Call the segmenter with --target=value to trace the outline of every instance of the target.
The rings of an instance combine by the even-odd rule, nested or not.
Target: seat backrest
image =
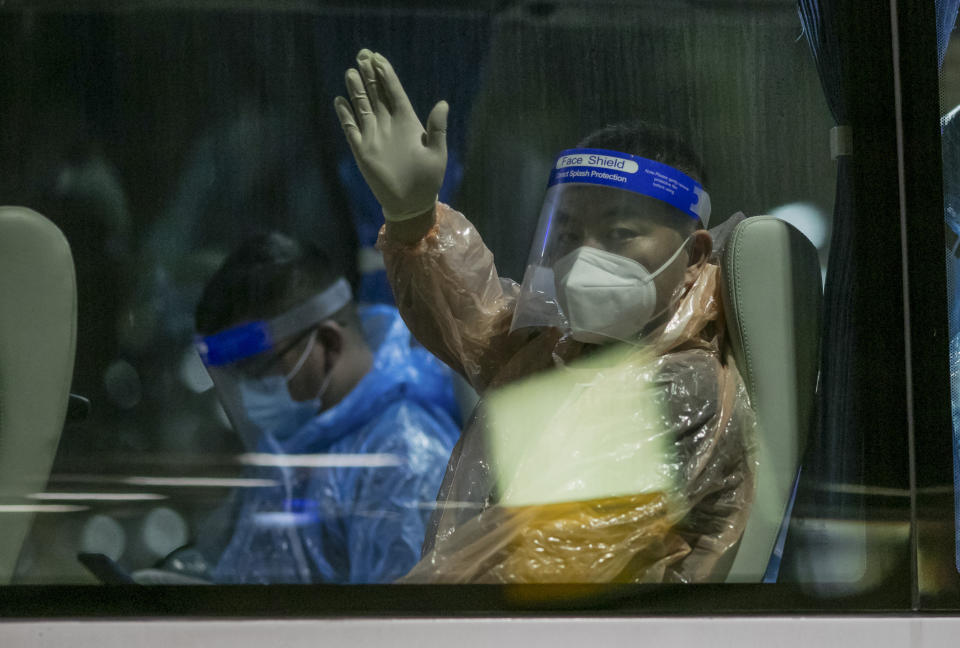
[[[820,266],[816,249],[802,233],[788,223],[769,216],[755,216],[744,220],[734,228],[721,259],[724,307],[729,339],[735,360],[743,378],[758,420],[756,496],[747,525],[726,580],[730,582],[760,582],[772,553],[790,498],[807,438],[815,419],[815,398],[819,361],[819,332],[822,292]]]
[[[77,310],[74,266],[70,248],[64,236],[54,224],[39,214],[23,207],[0,207],[0,492],[5,502],[26,503],[26,495],[44,490],[56,451],[66,412],[74,362]],[[32,522],[31,512],[3,512],[0,521],[0,585],[10,581],[23,543]]]

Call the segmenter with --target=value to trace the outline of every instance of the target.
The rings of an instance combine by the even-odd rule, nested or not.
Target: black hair
[[[654,160],[673,167],[690,176],[702,184],[706,183],[706,176],[702,160],[696,152],[681,136],[677,131],[662,125],[640,120],[633,120],[608,125],[588,135],[578,144],[578,148],[601,148],[613,150]]]
[[[641,120],[631,120],[608,125],[591,133],[579,142],[578,148],[596,148],[607,149],[650,159],[670,166],[684,173],[702,184],[706,184],[706,174],[701,157],[682,137],[677,131],[665,126]],[[686,219],[678,229],[685,233],[689,233],[700,227],[699,220]]]
[[[196,329],[202,335],[209,335],[244,321],[275,317],[331,286],[342,275],[334,269],[328,256],[317,246],[308,242],[295,240],[278,232],[272,232],[247,239],[227,258],[207,283],[195,311]],[[352,302],[330,318],[345,326],[356,328],[358,323],[355,306]]]

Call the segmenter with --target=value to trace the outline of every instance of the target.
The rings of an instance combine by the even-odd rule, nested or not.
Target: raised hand
[[[444,101],[438,102],[430,112],[425,130],[418,118],[392,66],[384,56],[362,49],[357,56],[358,69],[349,68],[344,76],[350,101],[338,96],[333,104],[359,169],[382,207],[387,220],[400,221],[415,217],[432,210],[444,176],[447,157],[446,128],[449,105]]]

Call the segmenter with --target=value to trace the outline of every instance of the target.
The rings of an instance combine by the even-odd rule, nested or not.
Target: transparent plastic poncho
[[[576,341],[561,326],[512,327],[521,287],[497,275],[492,256],[475,229],[461,214],[438,202],[435,227],[414,246],[393,242],[382,233],[379,243],[399,308],[412,332],[428,349],[466,376],[481,395],[481,403],[453,451],[424,544],[424,556],[404,582],[544,583],[549,582],[698,582],[722,580],[747,519],[753,497],[755,466],[751,455],[756,423],[743,383],[724,345],[718,267],[704,259],[694,268],[664,323],[641,344],[615,349]]]

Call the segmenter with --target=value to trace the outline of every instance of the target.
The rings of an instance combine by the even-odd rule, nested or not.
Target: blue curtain
[[[858,428],[854,423],[858,415],[848,388],[854,378],[855,362],[854,345],[850,343],[855,332],[852,293],[854,289],[855,257],[853,250],[855,232],[851,158],[847,155],[837,157],[837,178],[830,253],[825,281],[821,363],[820,426],[812,432],[804,465],[805,478],[816,482],[837,484],[856,482],[862,473],[861,440],[850,432]],[[840,0],[799,0],[798,11],[804,34],[817,68],[827,103],[836,125],[849,126],[849,108],[843,86],[848,64],[840,38],[843,33],[844,3]],[[830,491],[817,488],[816,507],[827,507],[847,519],[862,518],[862,511],[850,510],[850,500]]]
[[[951,34],[955,26],[958,12],[958,8],[960,8],[960,0],[936,0],[937,24],[938,58],[939,65],[942,66]]]
[[[895,482],[904,461],[883,463],[891,448],[879,448],[878,439],[870,437],[864,419],[885,420],[881,398],[870,393],[869,384],[895,384],[871,373],[884,371],[882,351],[888,340],[880,329],[891,314],[883,309],[893,296],[871,282],[874,276],[889,276],[888,260],[870,258],[869,247],[864,247],[865,232],[886,240],[887,234],[869,231],[876,226],[875,205],[857,204],[857,183],[870,175],[864,171],[873,153],[868,151],[859,159],[844,154],[836,158],[837,180],[829,263],[824,289],[819,428],[812,433],[804,463],[804,479],[814,486],[799,497],[817,509],[846,520],[864,519],[863,497],[846,495],[832,485],[878,483],[887,471]],[[851,79],[859,79],[861,89],[865,76],[856,61],[871,44],[864,40],[864,33],[881,33],[888,19],[882,15],[867,14],[851,0],[798,0],[798,13],[835,125],[854,127],[854,155],[869,148],[870,119],[883,114],[859,108],[854,116],[849,102],[857,99],[846,86]],[[942,64],[960,0],[937,0],[938,54]],[[960,363],[960,341],[955,355]]]
[[[956,107],[941,119],[944,202],[945,211],[944,219],[947,248],[945,256],[946,262],[950,343],[950,367],[953,433],[955,504],[955,562],[960,570],[960,297],[960,244],[960,157],[960,107]],[[942,66],[951,34],[956,22],[960,0],[937,0],[937,33],[939,64]]]

